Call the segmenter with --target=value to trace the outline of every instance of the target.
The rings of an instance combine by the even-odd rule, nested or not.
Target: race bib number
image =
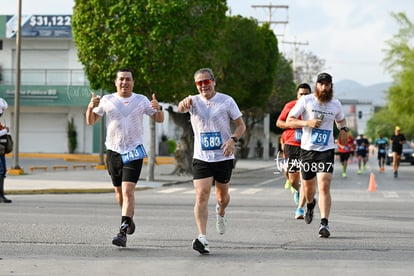
[[[317,145],[326,146],[328,143],[331,131],[330,130],[318,129],[314,129],[316,128],[312,129],[311,138],[311,143],[315,145]]]
[[[303,133],[302,129],[295,129],[294,138],[295,141],[297,142],[301,142],[301,138]]]
[[[145,158],[147,155],[143,146],[144,145],[138,145],[136,148],[126,153],[122,154],[121,155],[123,164],[127,164],[131,162],[132,161]]]
[[[200,136],[201,146],[202,150],[216,150],[220,149],[223,143],[222,140],[221,133],[219,132],[207,132],[205,133],[201,133]]]
[[[362,151],[366,149],[367,148],[363,145],[361,145],[356,148],[361,151]]]
[[[387,151],[384,149],[379,149],[379,152],[383,154],[384,153]]]

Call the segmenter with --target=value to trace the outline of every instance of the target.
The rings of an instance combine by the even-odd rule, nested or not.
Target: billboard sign
[[[21,37],[31,37],[68,38],[72,38],[72,15],[22,15],[21,20]],[[7,16],[6,31],[6,38],[13,38],[16,36],[17,24],[17,16]]]

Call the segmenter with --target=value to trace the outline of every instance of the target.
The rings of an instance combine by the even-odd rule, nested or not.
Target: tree
[[[116,70],[122,67],[129,67],[135,71],[135,89],[150,96],[154,90],[164,102],[172,102],[177,101],[188,94],[183,89],[192,87],[192,80],[188,78],[189,72],[193,72],[201,64],[211,64],[211,53],[216,45],[217,37],[217,30],[223,23],[227,7],[224,0],[167,1],[159,0],[132,0],[126,1],[104,0],[76,0],[73,15],[73,33],[75,42],[78,48],[78,58],[84,66],[92,89],[103,89],[111,91]]]
[[[78,57],[84,68],[92,89],[103,89],[109,91],[113,90],[113,83],[116,70],[123,67],[131,68],[135,73],[135,90],[149,97],[152,93],[156,93],[158,100],[166,102],[175,102],[188,94],[188,90],[193,84],[188,72],[192,72],[200,66],[211,63],[212,57],[211,53],[216,48],[217,36],[217,31],[222,26],[227,8],[225,0],[201,0],[185,1],[173,0],[169,1],[159,0],[128,0],[124,1],[106,0],[75,0],[73,15],[73,29],[74,40],[78,48]],[[151,147],[149,153],[149,179],[153,180],[153,173],[155,154],[155,133],[151,130]],[[156,129],[153,124],[150,129]]]
[[[270,119],[270,130],[277,134],[282,133],[282,130],[276,127],[276,121],[279,116],[281,111],[286,103],[296,98],[295,84],[294,79],[294,73],[290,61],[286,59],[284,55],[281,55],[279,59],[277,64],[277,68],[275,84],[275,90],[268,101],[266,110],[271,114]]]
[[[302,50],[297,53],[296,58],[296,62],[294,70],[295,77],[296,83],[301,83],[305,82],[309,84],[313,82],[313,78],[320,72],[321,72],[325,65],[325,60],[319,58],[311,52],[306,52]]]
[[[246,123],[246,131],[244,137],[244,148],[248,146],[251,136],[251,132],[256,123],[263,119],[269,98],[275,91],[275,87],[276,69],[279,57],[279,54],[276,37],[267,23],[259,27],[257,20],[245,18],[239,16],[227,17],[225,25],[221,33],[221,40],[222,46],[221,50],[218,54],[218,70],[217,75],[218,81],[217,88],[222,91],[230,95],[234,98],[242,112]]]
[[[383,61],[387,70],[393,77],[393,85],[389,88],[387,100],[388,100],[388,106],[382,109],[377,113],[373,117],[368,123],[368,131],[376,136],[378,126],[387,126],[389,131],[384,131],[385,134],[391,135],[396,124],[402,126],[405,134],[407,138],[414,134],[414,121],[411,119],[414,112],[414,97],[412,97],[412,89],[414,86],[414,50],[412,43],[414,36],[414,26],[404,13],[392,13],[391,16],[399,23],[400,27],[399,31],[390,40],[386,41],[388,48],[384,50],[386,55]]]

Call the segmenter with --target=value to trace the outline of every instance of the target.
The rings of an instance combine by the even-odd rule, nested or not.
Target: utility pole
[[[18,0],[18,11],[16,27],[16,76],[15,87],[14,110],[14,117],[13,134],[14,138],[13,155],[13,164],[12,168],[8,172],[9,174],[14,175],[21,175],[25,172],[22,169],[19,164],[19,132],[20,110],[20,96],[21,74],[20,70],[21,64],[21,21],[22,1]]]
[[[271,4],[265,5],[253,5],[250,7],[257,8],[264,8],[268,9],[268,20],[266,21],[257,21],[260,23],[269,23],[271,26],[272,24],[279,25],[281,24],[285,26],[288,24],[288,15],[287,11],[289,6],[287,5],[274,5],[270,3]],[[282,9],[286,10],[286,19],[284,20],[273,20],[273,10],[277,11],[277,9]],[[276,34],[276,36],[284,36],[284,34]]]
[[[309,43],[307,42],[301,42],[294,40],[296,41],[281,41],[281,43],[286,44],[294,45],[293,46],[293,57],[292,59],[293,63],[293,67],[295,73],[296,67],[296,56],[299,44],[300,45],[309,45]]]
[[[281,24],[285,26],[288,24],[288,5],[274,5],[270,3],[269,5],[252,5],[253,8],[267,8],[268,10],[268,20],[266,21],[257,21],[260,23],[269,23],[271,27],[272,24],[276,25],[280,25]],[[263,160],[268,161],[269,159],[270,136],[270,117],[269,113],[268,113],[264,115],[264,133],[263,154]],[[284,20],[273,20],[272,15],[273,17],[273,10],[277,10],[278,9],[282,9],[286,10],[286,19]],[[284,34],[277,34],[276,32],[276,36],[284,36]]]

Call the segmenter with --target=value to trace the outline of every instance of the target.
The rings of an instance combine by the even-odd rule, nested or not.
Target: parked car
[[[403,144],[403,151],[401,157],[400,163],[409,163],[412,165],[414,165],[414,149],[411,144],[410,142],[405,142],[407,143]],[[391,147],[390,147],[387,154],[386,159],[386,163],[387,165],[391,165],[393,161],[392,152]]]

